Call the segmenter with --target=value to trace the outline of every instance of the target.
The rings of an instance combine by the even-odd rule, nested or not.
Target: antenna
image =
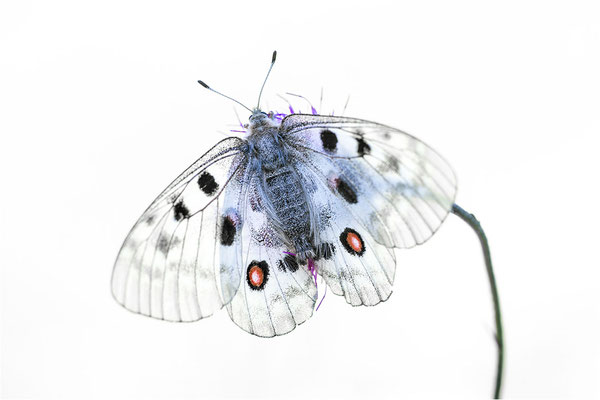
[[[197,82],[205,88],[226,98],[233,101],[238,104],[240,105],[252,113],[253,111],[249,108],[240,102],[215,90],[208,86],[207,84],[200,80]]]
[[[264,87],[272,69],[274,64],[276,60],[277,51],[274,51],[272,57],[271,65],[270,66],[262,86],[258,97],[257,107],[255,108],[259,109],[260,107],[260,101]]]

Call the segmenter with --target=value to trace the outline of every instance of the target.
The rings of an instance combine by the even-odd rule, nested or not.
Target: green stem
[[[496,329],[496,340],[498,351],[496,378],[494,397],[496,399],[500,398],[503,371],[504,353],[504,345],[502,321],[497,287],[492,265],[490,251],[487,239],[482,227],[474,215],[469,213],[455,203],[451,211],[462,219],[475,231],[481,243],[484,259],[492,296],[494,308]]]

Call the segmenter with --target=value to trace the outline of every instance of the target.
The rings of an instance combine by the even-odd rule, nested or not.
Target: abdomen
[[[306,248],[301,248],[309,246],[311,229],[310,224],[310,214],[305,193],[295,172],[287,164],[274,171],[265,171],[265,193],[272,206],[275,215],[271,218],[276,218],[288,240],[297,247],[302,247],[295,249],[299,252],[309,250]]]

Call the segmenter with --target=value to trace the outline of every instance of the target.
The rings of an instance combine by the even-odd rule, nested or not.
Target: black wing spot
[[[198,183],[199,187],[205,194],[210,196],[215,194],[219,187],[214,178],[211,174],[205,171],[199,176]]]
[[[249,265],[247,269],[246,279],[249,287],[253,290],[263,290],[268,280],[269,274],[269,267],[266,261],[252,261]]]
[[[173,210],[174,212],[174,217],[176,221],[180,221],[181,219],[188,218],[190,214],[188,208],[184,205],[183,200],[179,200],[174,206]]]
[[[224,216],[222,220],[220,241],[222,245],[226,246],[230,246],[233,244],[236,232],[236,227],[230,216]]]
[[[356,139],[358,143],[357,151],[360,156],[364,156],[366,154],[370,154],[371,150],[371,148],[369,144],[361,137],[360,137]]]
[[[297,271],[299,267],[298,263],[295,257],[290,255],[286,255],[283,259],[284,260],[278,260],[278,269],[282,271],[283,272],[292,272],[292,273]]]
[[[326,151],[332,152],[332,153],[336,151],[337,144],[338,140],[336,134],[333,132],[327,129],[326,129],[322,131],[320,135],[323,147]]]
[[[362,256],[366,250],[364,242],[360,234],[355,230],[351,228],[346,228],[340,235],[339,239],[342,245],[349,253],[353,255]]]
[[[353,188],[342,178],[338,178],[335,180],[337,191],[348,203],[355,204],[357,203],[357,195]]]
[[[166,256],[168,255],[169,251],[173,248],[177,246],[181,243],[181,239],[177,237],[170,237],[167,235],[161,234],[157,240],[156,244],[156,248],[162,253]]]

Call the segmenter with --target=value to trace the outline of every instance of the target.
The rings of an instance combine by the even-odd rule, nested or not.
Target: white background
[[[340,112],[349,94],[351,98],[345,114],[392,125],[424,139],[451,162],[459,179],[458,203],[479,217],[490,238],[504,314],[507,351],[504,395],[508,397],[600,397],[600,281],[598,247],[600,88],[600,9],[594,1],[255,2],[5,1],[0,4],[0,116],[1,386],[5,398],[309,398],[487,397],[493,386],[495,358],[491,301],[477,239],[465,224],[452,215],[431,240],[419,248],[399,252],[394,295],[387,302],[372,308],[354,308],[330,294],[312,318],[290,334],[272,339],[255,338],[233,325],[225,311],[195,324],[166,323],[128,313],[111,298],[109,280],[115,256],[132,223],[161,189],[237,123],[232,103],[199,87],[197,78],[253,107],[274,48],[280,55],[264,94],[265,109],[283,106],[276,94],[300,93],[317,102],[324,87],[322,113]]]

